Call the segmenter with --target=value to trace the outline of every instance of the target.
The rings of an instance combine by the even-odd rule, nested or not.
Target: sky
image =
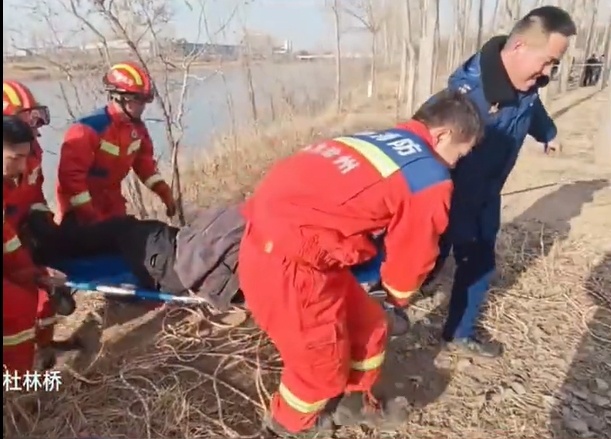
[[[214,31],[214,43],[234,43],[238,42],[244,28],[269,34],[281,41],[287,39],[291,41],[294,49],[319,50],[327,50],[333,48],[333,22],[329,9],[325,7],[325,0],[248,0],[250,5],[240,8],[238,16],[234,18],[224,33],[220,34]],[[20,45],[27,45],[26,34],[38,33],[43,35],[48,32],[49,25],[44,22],[43,14],[24,10],[24,3],[33,2],[50,5],[53,10],[53,21],[60,24],[70,37],[74,40],[76,22],[71,15],[56,5],[67,0],[4,0],[3,5],[3,20],[4,28],[11,28],[12,23],[20,23],[21,30],[12,32],[12,36],[20,41]],[[188,7],[188,1],[198,4],[197,0],[166,0],[174,12],[170,33],[172,37],[202,42],[207,39],[199,30],[198,13]],[[210,28],[217,29],[220,23],[226,22],[234,8],[235,2],[244,0],[206,0],[206,16],[209,17]],[[440,6],[441,16],[441,29],[452,29],[453,13],[452,0],[441,0]],[[495,0],[485,0],[485,23],[490,20],[493,12]],[[363,37],[354,34],[351,38],[355,47],[364,45]],[[600,17],[608,17],[611,4],[609,0],[606,11],[601,11]],[[527,9],[534,0],[524,0],[523,10]],[[81,45],[84,40],[76,43]],[[357,0],[342,0],[348,2]],[[398,2],[404,0],[389,0]]]

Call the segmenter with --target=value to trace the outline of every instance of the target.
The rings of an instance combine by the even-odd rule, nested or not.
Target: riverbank
[[[24,81],[59,80],[66,78],[67,72],[49,62],[38,61],[36,62],[11,62],[3,64],[3,77]],[[194,71],[213,70],[220,68],[232,68],[241,64],[237,61],[230,61],[221,63],[217,62],[203,62],[200,61],[191,63],[191,67]],[[101,67],[92,63],[83,63],[70,67],[69,73],[74,77],[83,77],[93,73],[97,74]],[[150,67],[153,72],[167,71],[171,73],[183,71],[178,60],[175,65],[164,66],[157,63],[151,63]]]
[[[409,309],[413,325],[409,334],[392,342],[387,355],[384,384],[389,391],[404,394],[412,405],[410,421],[396,436],[426,439],[484,437],[494,432],[524,439],[570,437],[576,428],[591,431],[591,437],[604,437],[605,402],[611,397],[609,370],[600,366],[610,362],[608,346],[609,297],[611,246],[606,232],[611,226],[606,209],[611,201],[611,189],[603,183],[609,171],[592,165],[591,131],[596,130],[604,100],[602,95],[586,96],[589,90],[580,89],[551,101],[549,109],[556,118],[565,147],[562,158],[545,157],[538,146],[528,144],[507,186],[503,212],[505,222],[499,241],[499,275],[495,293],[482,323],[488,331],[508,346],[504,358],[486,361],[463,359],[447,354],[436,341],[444,317],[451,267],[443,272],[436,296],[418,301]],[[135,306],[113,306],[80,294],[78,312],[59,323],[57,338],[75,333],[93,339],[91,352],[61,359],[62,386],[57,392],[34,395],[9,394],[3,407],[5,437],[59,438],[81,436],[170,438],[259,437],[260,420],[278,383],[279,357],[270,342],[257,328],[232,314],[224,317],[169,308],[148,312]],[[344,111],[339,114],[330,109],[308,117],[285,113],[272,126],[241,129],[216,138],[213,148],[183,167],[184,198],[202,207],[247,196],[272,162],[311,142],[338,134],[390,126],[396,122],[395,76],[380,81],[377,95],[366,100],[364,86],[345,96]],[[340,431],[337,437],[365,437],[360,429]],[[563,416],[570,422],[578,415],[585,418],[565,428]],[[91,316],[103,316],[100,324]]]
[[[70,66],[70,70],[63,70],[49,62],[38,61],[11,62],[3,63],[3,77],[15,80],[26,81],[60,80],[66,79],[68,71],[73,78],[85,77],[92,74],[98,74],[101,68],[101,64],[85,63]],[[203,72],[207,70],[230,69],[243,66],[243,61],[197,61],[190,64],[191,73]],[[153,73],[160,72],[166,72],[171,74],[185,71],[181,66],[182,60],[176,60],[176,62],[168,65],[162,65],[158,63],[150,63],[149,67]],[[291,60],[280,63],[281,65],[302,63],[305,61]],[[271,61],[253,61],[252,65],[271,63]]]

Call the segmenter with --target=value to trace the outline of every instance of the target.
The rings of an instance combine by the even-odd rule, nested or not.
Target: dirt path
[[[417,323],[410,335],[391,344],[384,387],[407,396],[414,407],[409,426],[395,437],[423,439],[491,437],[533,438],[582,437],[611,438],[611,238],[611,171],[593,165],[590,131],[597,129],[603,97],[600,93],[587,100],[592,91],[580,89],[551,103],[565,147],[562,157],[545,157],[536,144],[529,142],[504,192],[504,231],[499,242],[499,276],[483,324],[489,332],[507,344],[504,359],[475,362],[451,356],[442,351],[436,339],[443,318],[449,271],[445,272],[437,295],[417,303],[411,311]],[[279,363],[274,351],[255,329],[248,326],[218,331],[199,315],[185,320],[179,311],[152,311],[134,319],[125,312],[141,314],[147,310],[130,307],[105,311],[102,345],[86,358],[68,359],[66,377],[72,377],[58,394],[42,395],[39,419],[30,419],[29,429],[11,437],[53,438],[89,434],[112,437],[147,438],[214,438],[256,433],[261,413],[277,376]],[[88,299],[65,328],[67,333],[77,329],[99,338],[99,324],[87,314],[102,304]],[[340,437],[380,437],[360,431],[340,432]],[[16,431],[5,413],[5,430]],[[15,402],[7,412],[14,413]]]

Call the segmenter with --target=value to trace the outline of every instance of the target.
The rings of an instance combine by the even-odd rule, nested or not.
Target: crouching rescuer
[[[147,129],[141,118],[147,104],[152,102],[154,97],[152,81],[147,72],[136,64],[127,62],[115,65],[104,75],[103,82],[109,97],[108,105],[78,120],[67,130],[61,148],[58,175],[57,197],[62,224],[91,224],[106,219],[126,215],[126,201],[121,192],[121,183],[132,168],[144,185],[156,193],[165,205],[167,216],[175,216],[176,206],[170,187],[159,174],[154,156],[153,145]]]
[[[482,119],[473,104],[460,93],[444,91],[417,111],[411,120],[392,129],[336,138],[308,146],[272,167],[243,208],[246,226],[239,253],[238,272],[241,289],[256,322],[272,339],[285,362],[280,385],[271,403],[271,414],[265,425],[279,436],[297,437],[329,433],[335,426],[365,424],[373,428],[394,430],[405,422],[407,413],[397,399],[376,399],[370,391],[380,375],[387,342],[387,324],[383,308],[366,293],[352,274],[349,268],[373,257],[377,251],[371,237],[383,232],[385,257],[381,270],[381,277],[390,302],[403,307],[417,291],[438,257],[438,239],[446,228],[452,187],[449,168],[470,151],[482,134]],[[363,396],[356,406],[346,403],[356,395]]]
[[[6,200],[14,199],[11,193],[20,190],[29,168],[28,160],[32,152],[32,143],[35,139],[30,125],[17,115],[3,117],[3,313],[3,364],[9,370],[21,373],[34,369],[34,359],[37,346],[44,369],[52,367],[55,361],[53,338],[57,303],[68,303],[68,309],[63,314],[71,313],[74,309],[74,303],[69,289],[54,285],[49,270],[34,263],[30,249],[25,245],[18,232],[20,225],[14,216],[7,215]]]

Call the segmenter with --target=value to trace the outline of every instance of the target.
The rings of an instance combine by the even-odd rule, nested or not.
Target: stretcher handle
[[[68,281],[64,284],[73,289],[92,294],[99,293],[108,296],[129,296],[148,301],[155,301],[179,303],[194,305],[203,305],[208,303],[200,297],[182,296],[178,296],[165,293],[140,290],[132,288],[118,286],[104,285],[87,282],[76,282]]]

